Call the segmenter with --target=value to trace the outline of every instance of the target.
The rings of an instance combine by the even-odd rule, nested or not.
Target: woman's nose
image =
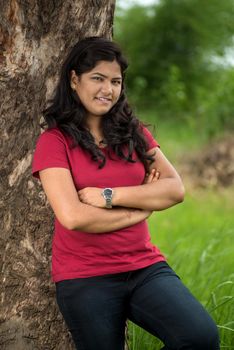
[[[112,86],[111,82],[110,82],[106,80],[107,81],[104,81],[102,85],[102,89],[101,89],[103,93],[110,93],[108,94],[112,93]]]

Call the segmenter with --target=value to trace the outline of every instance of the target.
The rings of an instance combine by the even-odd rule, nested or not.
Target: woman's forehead
[[[120,65],[119,64],[116,60],[112,61],[106,61],[102,60],[104,61],[98,61],[94,68],[88,72],[90,73],[88,74],[100,73],[104,75],[115,75],[115,78],[122,78],[121,69]]]

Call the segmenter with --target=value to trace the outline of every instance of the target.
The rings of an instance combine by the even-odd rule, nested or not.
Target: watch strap
[[[110,198],[106,198],[106,208],[112,208],[112,199]]]

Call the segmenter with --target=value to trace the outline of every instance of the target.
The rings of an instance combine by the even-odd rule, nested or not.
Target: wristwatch
[[[114,192],[115,191],[111,188],[104,188],[102,192],[102,195],[106,201],[106,208],[112,208],[112,199]]]

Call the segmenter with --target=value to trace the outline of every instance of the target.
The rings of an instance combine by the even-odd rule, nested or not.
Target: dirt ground
[[[234,135],[228,135],[212,142],[208,145],[202,150],[192,155],[187,155],[183,156],[183,162],[180,162],[179,170],[183,178],[190,182],[192,186],[199,187],[208,187],[213,188],[224,187],[226,188],[230,186],[234,185]]]

